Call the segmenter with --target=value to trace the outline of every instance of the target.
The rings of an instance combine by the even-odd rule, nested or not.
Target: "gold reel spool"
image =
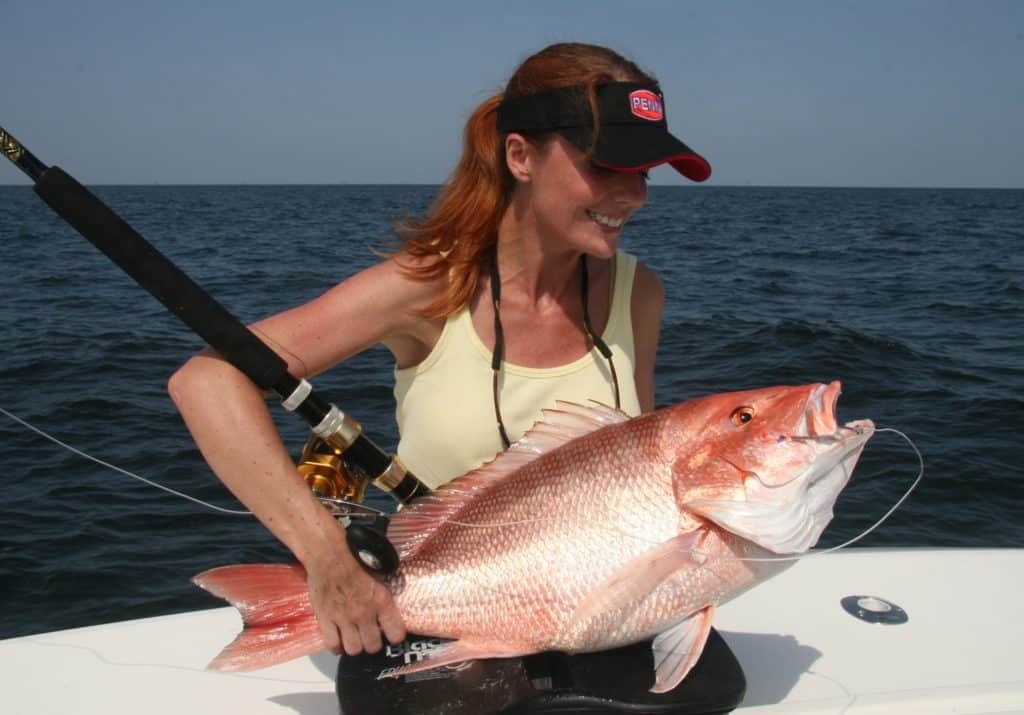
[[[332,499],[341,499],[361,503],[364,499],[367,482],[353,477],[346,471],[341,458],[342,450],[333,446],[314,434],[309,439],[304,447],[297,467],[299,472],[315,495]]]

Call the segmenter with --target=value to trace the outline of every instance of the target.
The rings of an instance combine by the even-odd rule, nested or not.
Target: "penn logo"
[[[633,114],[644,119],[652,121],[658,121],[662,120],[664,116],[661,98],[655,93],[649,90],[638,90],[633,92],[629,95],[630,109]]]

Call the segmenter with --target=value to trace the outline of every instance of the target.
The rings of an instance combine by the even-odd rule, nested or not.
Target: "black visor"
[[[662,93],[657,86],[632,82],[613,82],[596,86],[599,128],[596,145],[593,145],[593,119],[585,87],[577,86],[504,99],[498,109],[497,127],[500,132],[556,131],[581,150],[588,153],[596,163],[618,170],[642,170],[666,163],[691,180],[699,182],[707,179],[712,171],[709,163],[668,131]]]

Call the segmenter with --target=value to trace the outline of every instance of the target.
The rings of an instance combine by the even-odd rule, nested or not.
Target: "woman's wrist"
[[[348,548],[345,528],[333,518],[327,510],[321,509],[323,513],[317,515],[315,523],[310,525],[308,532],[300,534],[295,545],[291,547],[294,555],[307,571],[314,571],[330,565],[340,567],[345,570],[358,567]]]

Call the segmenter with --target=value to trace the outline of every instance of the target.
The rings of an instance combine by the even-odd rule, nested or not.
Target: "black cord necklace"
[[[492,365],[493,379],[492,383],[494,407],[499,433],[503,444],[506,449],[511,445],[500,411],[498,382],[504,351],[504,342],[503,329],[500,317],[500,280],[497,262],[497,251],[495,247],[492,257],[490,269],[491,288],[494,313],[495,346],[492,355]],[[586,257],[581,254],[580,265],[581,298],[583,309],[583,325],[585,333],[595,347],[608,362],[613,382],[616,408],[620,409],[620,390],[611,351],[603,340],[592,329],[588,308],[589,278]]]

